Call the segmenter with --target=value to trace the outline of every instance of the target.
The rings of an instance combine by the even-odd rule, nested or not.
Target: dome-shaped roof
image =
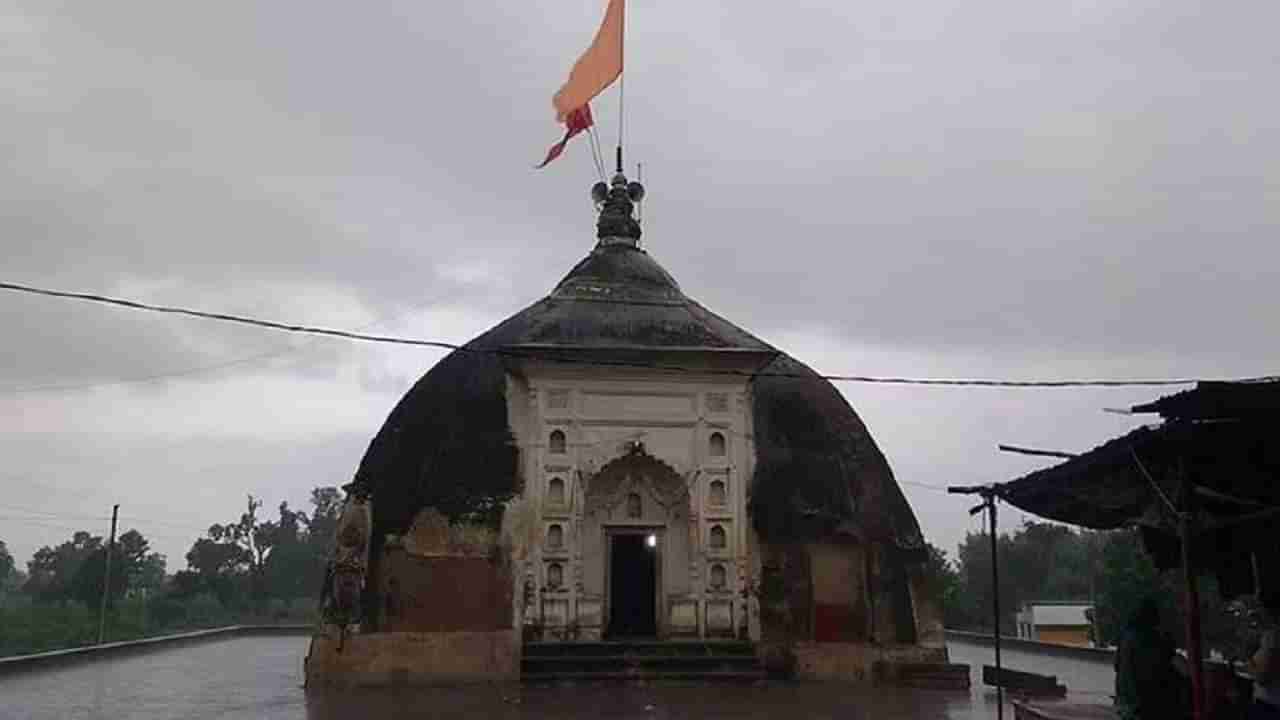
[[[557,284],[551,296],[558,299],[624,300],[634,302],[679,303],[687,301],[673,277],[645,252],[629,242],[601,242]]]
[[[668,273],[644,251],[627,243],[601,243],[569,272],[552,293],[467,344],[472,349],[520,351],[544,348],[596,350],[614,348],[736,350],[772,353],[768,345],[685,296]]]
[[[374,497],[375,532],[403,532],[420,508],[431,506],[451,517],[500,514],[502,504],[519,486],[517,453],[511,433],[505,396],[510,360],[539,352],[618,349],[733,351],[756,353],[767,364],[750,378],[757,463],[750,490],[750,511],[757,530],[765,537],[807,537],[846,533],[886,541],[905,550],[923,549],[919,526],[886,461],[860,419],[836,388],[809,368],[688,298],[666,271],[633,241],[605,238],[547,296],[448,355],[420,379],[393,410],[365,454],[350,488]]]

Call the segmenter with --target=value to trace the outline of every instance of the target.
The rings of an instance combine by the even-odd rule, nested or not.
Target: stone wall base
[[[896,667],[902,665],[924,663],[947,663],[946,647],[929,647],[917,645],[899,645],[881,646],[864,643],[816,642],[793,643],[790,650],[794,657],[794,675],[797,679],[862,683],[871,684],[897,682]]]
[[[314,635],[306,661],[306,683],[308,688],[333,688],[434,685],[515,682],[519,680],[520,641],[515,630],[438,632],[349,633],[342,639],[336,629],[328,628],[325,633]]]

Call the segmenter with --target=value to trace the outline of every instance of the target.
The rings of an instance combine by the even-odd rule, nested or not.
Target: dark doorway
[[[618,534],[612,536],[610,547],[610,601],[609,635],[614,638],[655,637],[657,633],[655,605],[656,591],[656,542],[650,543],[651,534]]]

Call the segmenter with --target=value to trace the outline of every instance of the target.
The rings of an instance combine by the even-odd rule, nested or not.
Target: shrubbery
[[[294,512],[281,502],[276,520],[258,519],[261,502],[250,496],[247,511],[234,523],[212,526],[206,537],[196,539],[187,555],[188,569],[167,576],[164,557],[149,551],[148,541],[134,529],[123,533],[112,550],[112,575],[105,641],[120,641],[190,630],[238,624],[310,624],[317,619],[317,599],[342,497],[336,488],[317,488],[312,494],[313,513]],[[99,601],[105,579],[106,544],[102,538],[83,531],[56,547],[41,547],[27,564],[28,574],[20,573],[0,541],[0,657],[96,644],[99,632]]]

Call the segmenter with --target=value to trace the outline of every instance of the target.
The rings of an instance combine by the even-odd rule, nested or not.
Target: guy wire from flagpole
[[[605,170],[602,153],[600,148],[601,143],[594,125],[587,130],[593,163],[598,174],[601,182],[607,182],[608,180]]]

